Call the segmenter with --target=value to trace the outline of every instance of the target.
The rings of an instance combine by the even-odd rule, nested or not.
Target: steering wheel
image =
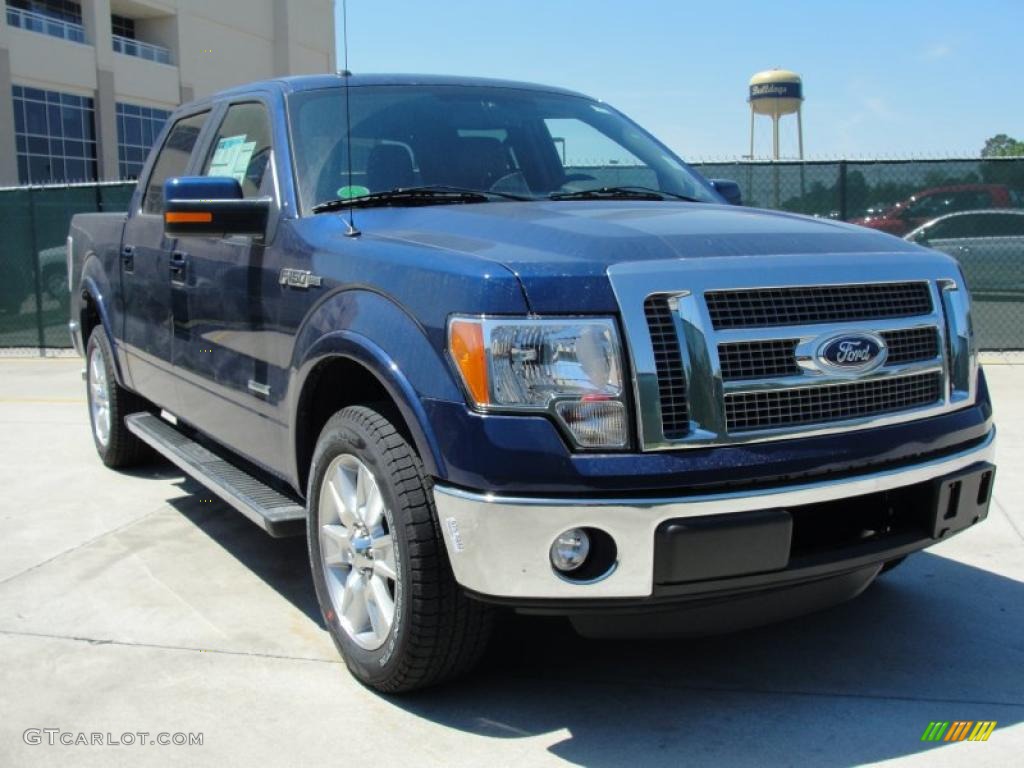
[[[499,192],[511,194],[518,194],[529,195],[531,191],[522,172],[517,170],[508,173],[500,177],[493,183],[489,186],[488,191]]]
[[[588,174],[580,173],[574,173],[570,174],[566,174],[563,178],[563,187],[566,184],[578,181],[595,181],[596,177]]]

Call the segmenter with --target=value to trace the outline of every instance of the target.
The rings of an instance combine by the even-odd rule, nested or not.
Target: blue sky
[[[930,0],[779,2],[652,0],[349,0],[350,68],[356,72],[418,72],[511,78],[571,87],[621,108],[689,160],[736,157],[748,153],[749,111],[745,100],[747,80],[757,71],[774,67],[793,69],[803,75],[805,154],[810,158],[976,156],[987,137],[1002,132],[1024,139],[1024,69],[1021,58],[1024,0]],[[770,121],[759,121],[756,155],[767,155],[770,149]],[[796,154],[796,121],[783,125],[783,153]],[[336,0],[339,49],[340,54],[340,0]]]

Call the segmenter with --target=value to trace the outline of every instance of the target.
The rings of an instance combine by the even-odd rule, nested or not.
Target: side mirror
[[[271,198],[244,198],[241,186],[236,179],[229,177],[173,177],[166,180],[163,188],[164,210],[164,232],[169,236],[195,236],[220,237],[232,235],[249,235],[260,237],[265,236],[271,203]]]
[[[742,199],[742,193],[739,184],[735,181],[724,179],[713,179],[709,182],[715,190],[731,205],[741,206],[743,204]]]

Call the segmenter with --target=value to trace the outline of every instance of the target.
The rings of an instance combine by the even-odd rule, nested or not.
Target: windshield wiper
[[[491,201],[497,198],[515,200],[527,200],[532,198],[500,192],[488,192],[451,186],[433,185],[416,187],[400,188],[348,198],[325,201],[314,206],[311,211],[316,214],[350,208],[361,208],[399,206],[482,203]]]
[[[703,202],[695,198],[683,195],[641,186],[612,186],[579,190],[567,192],[557,192],[549,194],[550,200],[586,200],[609,199],[654,200],[676,199],[691,202]]]

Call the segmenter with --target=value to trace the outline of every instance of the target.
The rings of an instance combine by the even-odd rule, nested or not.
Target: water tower
[[[773,160],[780,160],[779,121],[784,115],[797,114],[799,158],[803,160],[802,117],[801,113],[803,98],[801,77],[795,72],[779,69],[773,69],[757,73],[749,81],[749,102],[751,110],[750,157],[754,159],[754,138],[755,116],[759,114],[771,117],[773,124]]]

